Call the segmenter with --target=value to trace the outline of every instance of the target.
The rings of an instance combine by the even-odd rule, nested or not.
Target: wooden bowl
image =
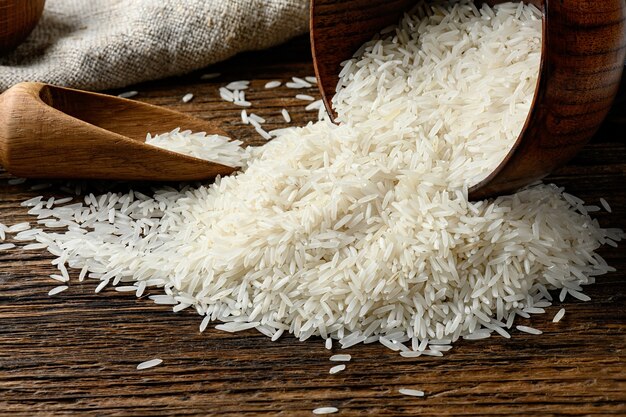
[[[511,192],[542,178],[571,159],[596,132],[605,118],[617,93],[622,74],[626,50],[626,2],[622,0],[527,0],[543,11],[543,46],[541,67],[533,104],[521,133],[510,152],[493,173],[470,189],[470,199],[481,199]],[[415,0],[311,0],[311,42],[316,74],[325,105],[332,112],[331,101],[338,79],[340,63],[350,58],[359,47],[381,29],[397,21],[405,11],[415,4]],[[494,5],[504,0],[487,0],[487,4]]]
[[[5,53],[13,49],[23,42],[35,27],[41,16],[44,8],[45,0],[0,0],[0,54]]]

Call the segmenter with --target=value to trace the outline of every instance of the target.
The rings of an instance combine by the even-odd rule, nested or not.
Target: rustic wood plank
[[[626,415],[626,258],[623,248],[603,248],[602,253],[618,271],[600,278],[597,284],[586,289],[593,301],[556,303],[546,314],[524,322],[545,331],[540,337],[514,331],[512,340],[499,338],[459,343],[442,358],[405,359],[377,344],[350,348],[353,359],[342,374],[328,375],[330,355],[319,338],[302,343],[289,336],[275,342],[253,331],[230,334],[210,329],[199,335],[199,317],[189,310],[174,314],[167,307],[109,289],[94,295],[94,282],[74,283],[68,291],[49,298],[46,292],[58,283],[46,277],[56,271],[49,263],[51,257],[40,251],[0,251],[0,414],[16,416],[49,415],[140,415],[307,416],[315,406],[337,406],[341,416],[429,416]],[[288,108],[296,124],[315,119],[315,112],[304,112],[305,103],[293,98],[297,93],[318,95],[315,90],[262,89],[265,81],[313,74],[306,39],[302,38],[267,53],[246,54],[204,71],[225,73],[211,82],[199,81],[200,71],[184,77],[139,85],[140,99],[221,123],[230,134],[255,145],[264,142],[251,127],[240,124],[240,108],[220,100],[216,87],[237,79],[254,79],[247,95],[254,104],[252,111],[267,119],[269,129],[285,127],[279,109]],[[626,148],[623,125],[609,125],[569,164],[550,178],[591,203],[606,196],[614,212],[597,214],[604,226],[626,228]],[[5,172],[0,175],[0,222],[11,224],[29,219],[18,203],[40,193],[29,189],[33,182],[9,187]],[[136,372],[137,363],[157,357],[165,360],[161,366]],[[410,398],[397,393],[403,387],[425,390],[426,398]],[[562,305],[568,312],[559,324],[551,324],[551,318]],[[179,100],[189,91],[196,96],[188,105]]]

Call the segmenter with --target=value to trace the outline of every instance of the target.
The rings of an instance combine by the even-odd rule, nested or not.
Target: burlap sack
[[[263,49],[280,43],[307,30],[308,0],[48,0],[41,21],[26,42],[13,52],[0,58],[0,91],[22,81],[38,81],[84,89],[96,90],[126,86],[138,82],[182,74],[225,59],[241,51]]]

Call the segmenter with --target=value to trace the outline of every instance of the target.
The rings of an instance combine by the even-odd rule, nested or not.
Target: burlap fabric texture
[[[26,41],[10,54],[0,57],[0,92],[21,81],[38,81],[84,89],[98,90],[125,86],[139,82],[183,74],[230,57],[242,51],[263,49],[280,43],[307,30],[308,0],[48,0],[41,21]]]

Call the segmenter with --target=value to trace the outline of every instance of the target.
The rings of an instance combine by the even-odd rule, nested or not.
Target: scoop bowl
[[[165,181],[183,181],[208,179],[234,172],[235,168],[177,153],[145,143],[146,133],[167,133],[178,127],[198,132],[228,136],[215,124],[160,107],[140,102],[107,95],[37,83],[20,83],[0,95],[0,164],[13,175],[29,178],[98,179]]]

